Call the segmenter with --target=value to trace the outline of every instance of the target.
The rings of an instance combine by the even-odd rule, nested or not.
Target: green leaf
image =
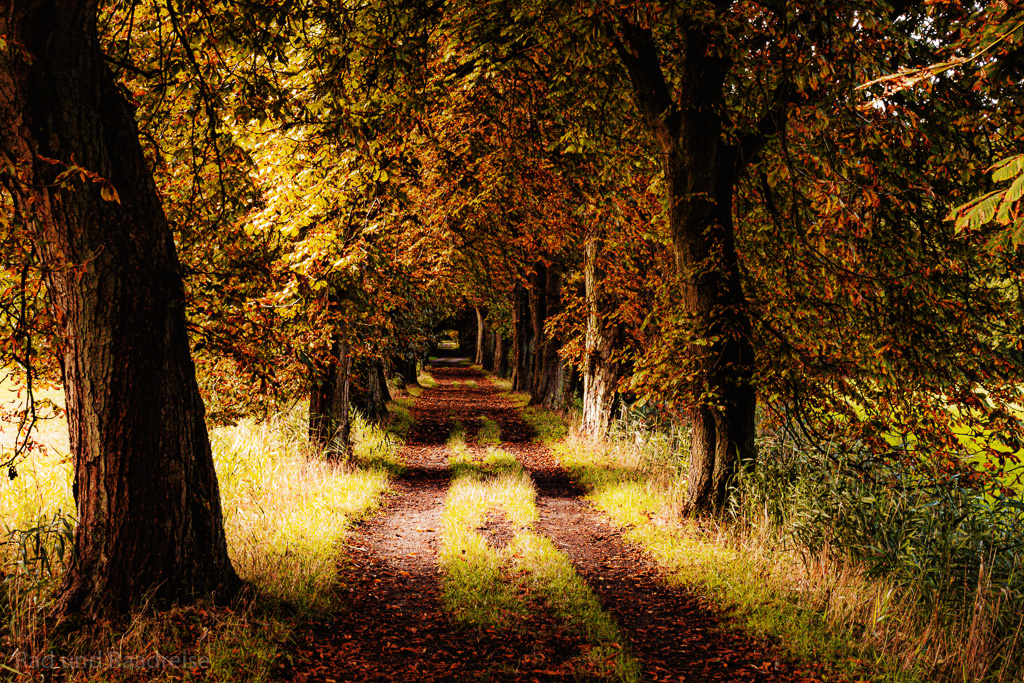
[[[1010,157],[994,164],[990,169],[993,174],[993,182],[1001,182],[1018,176],[1024,172],[1024,155],[1017,155],[1019,156]]]

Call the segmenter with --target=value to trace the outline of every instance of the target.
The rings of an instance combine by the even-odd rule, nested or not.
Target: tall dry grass
[[[100,650],[123,662],[125,657],[183,652],[206,658],[202,675],[224,680],[271,680],[297,617],[336,610],[343,606],[337,574],[341,546],[354,522],[375,509],[388,485],[390,471],[399,466],[400,441],[379,427],[358,420],[354,430],[356,459],[346,464],[319,458],[311,451],[305,438],[305,408],[297,406],[261,422],[246,420],[234,426],[210,430],[230,556],[239,575],[253,587],[242,601],[228,608],[202,605],[151,614],[136,613],[127,625],[98,627],[80,638],[56,644],[49,641],[42,618],[50,606],[70,552],[69,543],[74,523],[74,503],[71,494],[72,465],[66,454],[66,426],[48,424],[55,446],[18,464],[19,477],[0,483],[0,512],[4,525],[0,561],[3,572],[0,599],[0,650],[13,656],[1,663],[11,676],[15,655],[42,655],[59,649],[62,654],[75,654],[91,661]],[[69,680],[130,680],[134,674],[126,669],[72,670]],[[40,671],[22,672],[28,680]],[[408,415],[408,404],[395,409]]]
[[[649,552],[673,577],[732,605],[742,627],[778,638],[797,656],[824,661],[857,677],[869,671],[880,680],[977,681],[1021,681],[1024,620],[1020,588],[1024,571],[1021,554],[1000,557],[999,571],[993,575],[982,552],[978,571],[962,582],[933,585],[935,576],[950,574],[913,563],[940,564],[963,554],[940,555],[937,551],[896,552],[880,570],[878,556],[829,543],[828,539],[851,538],[825,526],[851,524],[853,518],[824,513],[826,502],[851,486],[840,471],[816,480],[815,486],[800,486],[800,478],[808,473],[770,465],[771,447],[762,448],[759,478],[749,478],[734,494],[730,517],[720,520],[690,519],[682,515],[688,447],[685,432],[653,430],[640,421],[618,420],[606,441],[591,441],[576,428],[552,447],[556,457],[588,490],[591,501],[622,527],[627,538]],[[926,516],[939,514],[939,503],[913,499],[900,508],[902,543],[913,545],[913,529],[941,535],[945,517],[933,522]],[[885,535],[885,521],[895,515],[866,493],[843,503],[864,508],[854,515],[873,517],[871,533]],[[820,527],[818,538],[809,533],[808,525]],[[921,548],[933,548],[921,539]]]

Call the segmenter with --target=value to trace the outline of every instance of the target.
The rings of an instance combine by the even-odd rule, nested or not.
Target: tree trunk
[[[318,451],[345,458],[350,454],[350,439],[351,425],[349,405],[350,381],[350,359],[347,343],[335,338],[327,364],[316,373],[311,382],[309,414],[309,440]]]
[[[536,283],[542,294],[537,296],[533,318],[534,336],[538,340],[535,359],[533,383],[530,404],[541,405],[554,409],[561,409],[566,402],[562,394],[565,388],[564,378],[565,364],[559,354],[560,345],[559,340],[547,337],[545,326],[548,320],[561,312],[561,297],[562,275],[560,267],[553,264],[543,270],[543,278],[538,277]]]
[[[495,339],[494,343],[495,349],[495,353],[490,362],[490,372],[500,377],[508,377],[508,353],[506,350],[509,344],[505,341],[505,337],[500,331],[495,331]]]
[[[482,364],[488,371],[495,373],[494,365],[496,340],[497,336],[493,330],[491,325],[487,324],[485,319],[486,330],[485,328],[485,334]]]
[[[484,365],[486,340],[488,331],[484,315],[478,306],[474,308],[476,314],[477,324],[476,349],[474,364],[482,367]]]
[[[379,359],[361,365],[358,375],[359,385],[353,385],[350,394],[351,404],[358,409],[365,419],[375,422],[380,422],[388,417],[387,403],[391,398],[384,373],[383,364]]]
[[[396,355],[391,359],[396,371],[402,379],[403,383],[406,387],[411,386],[419,386],[418,377],[417,359],[413,352],[407,352],[401,355]]]
[[[608,320],[614,309],[614,303],[604,292],[603,282],[604,274],[598,262],[603,248],[603,239],[596,235],[588,240],[584,248],[584,276],[588,316],[585,340],[585,357],[583,371],[583,406],[582,427],[587,434],[595,438],[604,438],[611,422],[619,375],[619,364],[612,358],[622,343],[623,331],[622,325]]]
[[[547,308],[547,294],[545,285],[547,278],[547,266],[539,261],[527,281],[529,314],[528,321],[533,351],[529,360],[529,380],[523,389],[531,394],[531,404],[538,391],[538,383],[542,383],[547,379],[544,375],[544,367],[546,340],[544,332],[544,325]]]
[[[500,347],[500,352],[499,356],[500,362],[498,365],[499,369],[498,375],[503,378],[507,379],[511,379],[512,369],[512,359],[510,351],[512,343],[508,338],[499,335]]]
[[[78,520],[71,563],[63,579],[57,606],[58,617],[102,619],[122,614],[145,600],[151,605],[190,601],[204,595],[229,596],[240,584],[227,555],[218,486],[186,331],[183,287],[174,243],[141,148],[132,111],[107,68],[98,45],[96,0],[6,3],[0,11],[0,34],[6,39],[0,72],[0,142],[5,156],[3,180],[43,259],[50,299],[61,336],[60,347],[71,451],[75,463],[74,490]],[[71,162],[83,169],[58,178]]]
[[[522,283],[517,283],[514,290],[513,313],[513,333],[511,358],[512,376],[512,391],[529,391],[531,387],[531,373],[533,365],[534,340],[531,335],[532,327],[530,319],[530,312],[529,293]]]
[[[732,62],[718,55],[710,41],[715,27],[697,22],[686,27],[685,52],[675,74],[680,97],[674,101],[661,69],[658,47],[650,30],[637,28],[623,18],[619,25],[629,49],[619,43],[618,52],[629,73],[638,107],[658,146],[665,175],[670,226],[677,270],[683,282],[679,298],[692,327],[688,361],[693,382],[690,391],[692,433],[687,505],[695,512],[720,512],[742,463],[752,466],[756,458],[755,435],[756,394],[753,384],[755,360],[748,306],[741,284],[732,213],[734,186],[741,170],[755,158],[765,138],[756,134],[733,146],[725,140],[723,120],[725,81]]]

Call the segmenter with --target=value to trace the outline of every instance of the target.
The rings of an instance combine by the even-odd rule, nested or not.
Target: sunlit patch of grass
[[[520,527],[536,520],[536,510],[533,504],[535,493],[529,476],[520,468],[510,471],[509,455],[493,454],[490,462],[475,461],[466,448],[452,450],[452,470],[459,472],[449,488],[442,517],[442,542],[438,557],[443,576],[442,582],[445,605],[459,623],[476,626],[510,627],[520,618],[530,613],[528,607],[519,597],[517,587],[506,580],[502,568],[507,562],[507,551],[493,548],[477,529],[485,524],[489,512],[496,511],[509,523]],[[489,474],[495,466],[503,470],[498,474]]]
[[[23,459],[16,463],[17,476],[13,479],[8,478],[6,469],[0,473],[0,519],[9,530],[32,527],[38,520],[58,514],[75,516],[76,508],[72,493],[73,463],[70,459],[67,423],[62,413],[57,412],[55,417],[40,418],[34,425],[31,438],[40,446],[29,451]],[[17,386],[7,371],[0,369],[0,414],[14,417],[25,405],[24,389]],[[6,422],[0,419],[0,447],[6,456],[13,451],[19,426],[17,422]],[[44,401],[60,410],[64,404],[63,391],[59,387],[36,388],[34,394],[36,401]],[[50,416],[56,414],[51,407],[39,409],[40,416]],[[4,556],[0,548],[0,560]]]
[[[402,440],[411,428],[413,420],[410,410],[414,399],[400,399],[388,404],[390,419],[385,427],[366,420],[355,410],[352,414],[352,462],[363,469],[380,469],[396,476],[406,472],[406,466],[399,456],[402,445]]]
[[[424,388],[432,388],[437,386],[437,382],[425,368],[420,370],[417,378],[420,385]]]
[[[854,567],[826,559],[828,554],[803,555],[766,530],[768,526],[742,525],[683,518],[680,514],[681,491],[685,491],[682,467],[671,467],[664,462],[663,444],[646,444],[642,438],[596,443],[574,432],[551,448],[556,459],[588,492],[588,499],[622,529],[625,540],[644,549],[669,575],[670,580],[697,588],[717,602],[729,604],[737,624],[752,633],[781,640],[794,655],[803,660],[824,661],[854,677],[862,676],[866,668],[871,668],[886,681],[915,681],[915,676],[890,659],[886,664],[881,650],[872,643],[874,632],[896,626],[909,616],[905,605],[898,605],[891,587],[883,581],[868,580]]]
[[[507,394],[511,393],[512,383],[511,379],[507,378],[502,378],[489,372],[481,370],[481,371],[484,376],[495,388],[499,394]]]
[[[538,519],[535,485],[530,477],[512,455],[493,447],[484,452],[469,449],[457,436],[449,440],[450,465],[453,475],[442,518],[442,542],[439,554],[445,606],[460,624],[512,629],[525,616],[540,606],[535,603],[538,596],[569,629],[578,633],[594,646],[587,651],[587,673],[629,682],[640,678],[638,663],[622,647],[622,637],[609,614],[603,610],[592,591],[574,569],[568,557],[556,549],[552,542],[530,530]],[[494,548],[478,530],[495,518],[510,525],[514,537],[506,548]]]
[[[480,424],[480,428],[477,435],[477,442],[481,444],[491,444],[495,445],[500,444],[500,424],[484,415],[479,415],[478,420]]]
[[[510,392],[503,395],[518,409],[522,409],[526,407],[531,399],[530,394],[522,392]]]
[[[476,388],[478,387],[478,383],[476,381],[472,380],[466,380],[464,383],[465,386],[469,388]]]
[[[576,571],[568,557],[556,548],[549,538],[526,531],[516,535],[511,546],[515,564],[523,573],[528,586],[544,597],[555,613],[572,629],[596,646],[587,653],[591,664],[603,676],[613,675],[616,680],[639,681],[643,675],[638,663],[623,645],[623,636],[609,613],[604,610],[594,593]]]
[[[465,445],[466,441],[466,437],[465,426],[457,419],[453,418],[450,422],[449,435],[447,443],[450,447],[452,446]]]
[[[331,587],[336,575],[337,551],[352,523],[374,509],[387,486],[389,465],[396,463],[398,445],[379,429],[357,419],[353,435],[355,458],[375,465],[368,468],[355,468],[336,462],[312,458],[295,422],[302,423],[303,412],[298,410],[258,424],[246,420],[236,426],[212,430],[211,437],[221,491],[229,551],[239,575],[256,585],[261,591],[307,610],[327,610],[332,602]]]
[[[57,515],[73,517],[77,511],[72,492],[73,474],[73,463],[67,454],[51,450],[46,453],[35,453],[17,465],[18,476],[11,481],[5,474],[0,479],[0,520],[7,529],[23,529],[32,526],[39,520]]]
[[[530,398],[528,394],[515,393],[510,395],[510,399],[517,407],[523,420],[533,427],[535,434],[535,441],[545,444],[553,444],[565,438],[568,433],[568,426],[564,416],[540,406],[527,406]]]
[[[4,572],[0,603],[0,641],[33,653],[60,647],[61,654],[88,656],[100,649],[127,657],[182,654],[205,657],[207,664],[193,675],[201,679],[269,681],[285,650],[283,645],[294,627],[296,614],[322,613],[336,609],[334,586],[339,549],[354,522],[375,509],[388,485],[388,472],[398,466],[398,440],[378,427],[357,421],[354,431],[355,458],[346,464],[313,458],[306,441],[306,412],[300,407],[260,423],[244,421],[235,426],[210,430],[221,494],[225,528],[232,561],[240,576],[259,590],[232,607],[204,605],[136,616],[127,631],[87,634],[57,645],[35,637],[40,605],[51,599],[63,568],[56,543],[63,520],[56,511],[74,512],[71,490],[72,466],[65,456],[35,454],[19,467],[20,476],[12,482],[4,481],[0,509],[10,541],[30,531],[29,541],[38,536],[55,571],[46,572],[37,555],[27,554],[21,573],[13,572],[17,544],[0,544],[0,564]],[[97,668],[76,673],[75,681],[125,681],[125,670]],[[192,680],[193,674],[169,667],[160,674]],[[32,606],[17,597],[31,597]]]

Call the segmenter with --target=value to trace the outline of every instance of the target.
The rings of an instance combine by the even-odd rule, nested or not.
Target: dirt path
[[[626,635],[648,681],[799,681],[801,676],[759,643],[719,629],[720,619],[684,589],[668,587],[656,567],[637,550],[624,544],[620,534],[581,498],[581,492],[552,460],[546,448],[532,442],[532,428],[523,422],[514,406],[473,370],[455,365],[432,368],[438,386],[424,391],[413,410],[415,423],[402,454],[410,470],[395,482],[394,491],[381,513],[364,525],[350,539],[341,578],[345,610],[335,621],[313,625],[304,635],[288,678],[296,683],[358,681],[559,681],[588,680],[572,669],[587,645],[541,609],[512,631],[457,627],[443,610],[436,558],[441,513],[449,480],[446,443],[453,418],[465,425],[471,442],[481,413],[500,424],[503,450],[514,454],[536,482],[540,521],[536,528],[564,551]],[[495,545],[507,541],[500,527],[491,531]]]

